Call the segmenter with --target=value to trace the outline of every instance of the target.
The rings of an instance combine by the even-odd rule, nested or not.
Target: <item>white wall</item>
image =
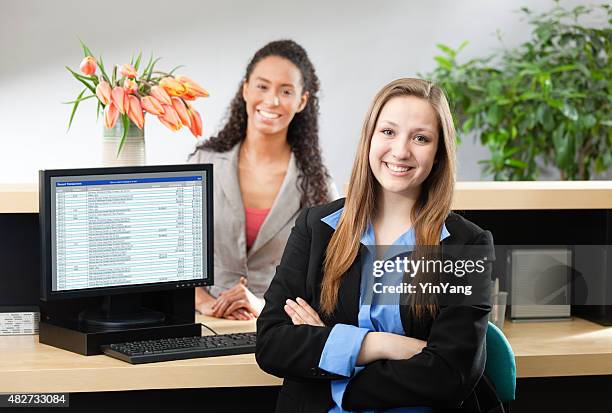
[[[107,66],[127,62],[135,50],[162,56],[159,67],[165,70],[184,63],[184,72],[198,81],[211,92],[211,98],[195,103],[203,116],[205,137],[216,131],[252,54],[266,42],[281,38],[292,38],[306,47],[321,79],[321,141],[326,161],[339,186],[348,180],[355,149],[361,123],[369,101],[380,87],[392,79],[427,72],[434,67],[435,44],[444,43],[455,47],[464,40],[471,41],[464,58],[484,55],[500,47],[494,32],[500,28],[507,46],[516,45],[528,37],[527,27],[515,11],[524,4],[541,11],[553,3],[549,0],[511,1],[470,0],[410,1],[290,1],[286,0],[258,1],[245,0],[223,1],[176,0],[168,2],[104,0],[96,1],[1,0],[0,6],[0,182],[35,182],[37,169],[99,165],[102,124],[95,121],[95,102],[86,100],[80,107],[70,132],[65,134],[71,107],[59,102],[72,100],[80,90],[79,85],[65,69],[66,65],[77,69],[82,56],[78,38],[84,39],[96,56],[102,54]],[[147,160],[149,164],[182,163],[195,142],[188,130],[171,133],[152,118],[146,124]],[[477,161],[487,157],[487,150],[468,140],[459,148],[459,180],[481,180]],[[583,2],[568,0],[569,6]]]

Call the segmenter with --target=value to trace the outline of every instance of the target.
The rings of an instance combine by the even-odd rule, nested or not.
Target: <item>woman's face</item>
[[[369,156],[370,167],[382,190],[387,192],[417,197],[419,193],[421,185],[428,176],[433,166],[438,145],[439,136],[438,132],[439,128],[436,113],[430,103],[424,99],[413,96],[401,96],[390,99],[383,107],[378,118],[371,141]]]
[[[308,93],[302,93],[302,77],[299,69],[289,60],[276,56],[270,56],[263,59],[256,64],[249,78],[243,85],[243,95],[246,105],[249,126],[261,133],[267,135],[276,134],[287,130],[289,125],[295,114],[303,110],[307,103]]]

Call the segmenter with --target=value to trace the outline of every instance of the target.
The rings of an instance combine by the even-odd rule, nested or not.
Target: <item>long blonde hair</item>
[[[414,96],[427,100],[436,112],[439,126],[439,138],[436,160],[432,170],[422,185],[419,198],[411,212],[411,217],[415,232],[416,248],[439,245],[442,226],[450,211],[455,181],[455,147],[456,135],[448,102],[442,89],[433,83],[424,80],[411,78],[402,78],[394,81],[383,87],[375,97],[364,120],[356,156],[353,166],[343,212],[337,227],[328,245],[325,258],[320,307],[324,315],[331,315],[337,303],[339,289],[343,277],[357,257],[360,245],[360,240],[368,222],[373,218],[376,204],[376,191],[378,184],[369,166],[369,156],[371,141],[380,112],[387,102],[393,98],[404,96]],[[434,315],[437,309],[436,304],[423,294],[416,294],[411,306],[417,316],[423,315],[425,309]]]

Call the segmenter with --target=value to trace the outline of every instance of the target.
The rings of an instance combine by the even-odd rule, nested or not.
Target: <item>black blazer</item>
[[[274,278],[264,296],[266,304],[257,321],[257,337],[256,360],[264,371],[285,379],[277,403],[277,412],[327,412],[333,405],[329,380],[339,378],[318,368],[321,353],[333,326],[338,323],[358,325],[361,267],[360,254],[343,279],[339,292],[338,304],[331,317],[324,319],[325,327],[294,325],[283,309],[286,299],[304,298],[319,313],[323,261],[326,249],[334,230],[320,220],[345,205],[343,198],[326,205],[306,209],[299,215],[293,228]],[[422,352],[407,360],[379,360],[369,364],[350,380],[343,399],[343,409],[351,410],[385,409],[404,406],[432,406],[438,411],[462,407],[461,411],[485,411],[478,406],[478,393],[486,359],[484,344],[490,306],[487,301],[484,305],[452,306],[441,305],[437,318],[426,317],[416,320],[406,308],[401,308],[401,318],[406,335],[428,341]],[[492,234],[452,212],[444,223],[451,235],[443,241],[441,245],[483,245],[494,260]],[[486,273],[487,287],[490,282],[491,265],[486,265]]]

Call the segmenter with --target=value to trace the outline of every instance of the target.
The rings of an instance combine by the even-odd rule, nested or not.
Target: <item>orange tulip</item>
[[[82,73],[88,76],[94,74],[95,72],[97,67],[95,58],[91,56],[87,56],[81,61],[80,65],[80,69]]]
[[[165,77],[160,80],[159,85],[161,87],[171,96],[181,96],[185,94],[186,90],[185,86],[171,77]]]
[[[177,81],[183,85],[186,89],[186,95],[193,98],[198,97],[208,97],[210,94],[197,83],[189,77],[182,75],[176,76]],[[192,98],[188,100],[193,100]]]
[[[137,74],[136,69],[132,66],[128,64],[122,64],[120,69],[120,73],[123,77],[132,78],[136,78]]]
[[[129,79],[125,79],[123,86],[127,94],[135,94],[138,88],[137,84],[135,81],[128,78]]]
[[[112,101],[113,103],[121,114],[125,114],[129,107],[128,95],[123,87],[118,86],[113,88],[111,93],[112,97]]]
[[[184,102],[180,98],[176,97],[172,97],[172,106],[176,111],[181,121],[181,123],[191,129],[191,120]]]
[[[111,88],[108,82],[101,80],[99,84],[96,87],[96,94],[98,98],[102,104],[107,105],[111,102]]]
[[[118,110],[117,109],[114,104],[108,104],[104,110],[104,123],[106,128],[111,129],[114,127],[117,121],[119,114]]]
[[[141,105],[144,110],[154,115],[160,115],[164,113],[164,110],[161,103],[153,96],[146,96],[141,99]]]
[[[130,119],[139,129],[143,129],[144,125],[144,116],[140,101],[137,96],[130,95],[128,96],[129,104],[129,109],[127,113]]]
[[[150,95],[159,101],[161,104],[172,105],[172,103],[170,97],[166,91],[163,88],[159,86],[153,86],[151,89]]]
[[[199,113],[190,107],[188,110],[191,120],[191,127],[189,128],[192,133],[196,138],[202,135],[202,121]]]
[[[178,131],[182,126],[180,119],[175,109],[171,106],[162,104],[163,110],[164,108],[164,113],[158,116],[158,118],[162,124],[164,124],[168,128],[173,131]]]

